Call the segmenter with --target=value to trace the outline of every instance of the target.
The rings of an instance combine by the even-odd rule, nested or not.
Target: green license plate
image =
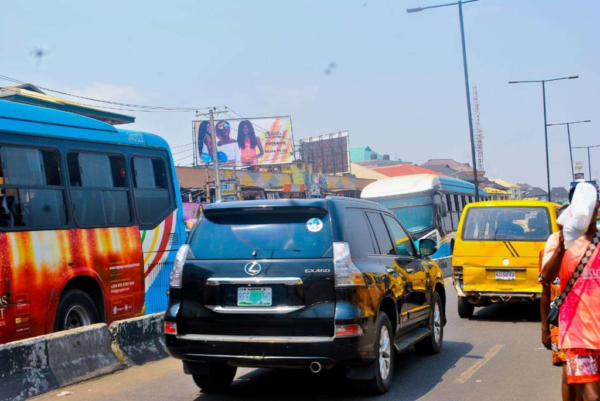
[[[238,306],[272,306],[272,288],[266,287],[243,287],[238,289]]]

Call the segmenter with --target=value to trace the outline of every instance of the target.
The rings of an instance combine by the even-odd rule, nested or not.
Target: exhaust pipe
[[[322,367],[321,363],[315,361],[310,364],[310,371],[315,374],[321,373]]]

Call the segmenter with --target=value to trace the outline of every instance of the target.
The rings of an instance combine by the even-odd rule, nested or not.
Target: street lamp
[[[594,146],[589,146],[573,147],[573,149],[587,149],[588,159],[589,176],[590,182],[592,179],[591,167],[590,148],[595,148],[600,147],[600,145],[592,145]]]
[[[547,131],[546,108],[545,85],[546,81],[547,82],[570,79],[576,79],[580,76],[572,76],[568,77],[544,80],[518,81],[509,81],[509,84],[534,83],[542,83],[543,95],[544,122],[545,136],[546,161],[547,173],[548,197],[548,201],[551,201],[551,193],[550,174],[549,159],[548,138]]]
[[[573,161],[572,150],[570,132],[570,125],[572,124],[583,123],[587,123],[592,121],[590,120],[584,120],[582,121],[569,122],[563,123],[547,124],[547,126],[553,126],[566,125],[567,127],[568,137],[570,156],[571,167],[573,180],[574,180],[574,172]]]
[[[424,10],[443,7],[458,5],[461,35],[462,50],[463,60],[464,74],[466,93],[468,113],[469,127],[471,147],[472,158],[476,201],[479,201],[479,190],[477,172],[476,156],[472,116],[470,93],[469,85],[467,61],[466,50],[462,5],[465,4],[474,2],[480,0],[473,0],[463,1],[459,0],[459,2],[439,5],[406,9],[407,13],[411,13],[420,12]]]

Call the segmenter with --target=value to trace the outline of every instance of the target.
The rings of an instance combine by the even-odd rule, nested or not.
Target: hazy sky
[[[0,14],[0,74],[56,89],[102,99],[158,106],[227,106],[244,116],[292,115],[295,140],[349,129],[351,146],[369,146],[376,151],[421,164],[431,158],[450,158],[470,163],[470,149],[457,7],[447,7],[407,15],[405,8],[442,3],[434,0],[301,0],[137,1],[39,1],[6,2]],[[600,144],[600,30],[598,24],[599,0],[485,0],[465,5],[465,24],[471,84],[478,87],[484,142],[484,166],[488,176],[546,187],[542,98],[541,84],[507,85],[508,80],[531,80],[580,75],[580,79],[547,84],[548,123],[592,119],[592,123],[572,126],[573,146]],[[162,135],[174,146],[191,143],[193,113],[124,113],[137,116],[137,123],[128,127]],[[571,180],[566,127],[549,127],[552,185],[565,185]],[[600,172],[600,148],[592,151],[592,173]],[[574,160],[583,160],[587,174],[586,150],[574,150]],[[36,47],[48,53],[40,61],[32,56]],[[336,63],[330,75],[324,72],[330,63]]]

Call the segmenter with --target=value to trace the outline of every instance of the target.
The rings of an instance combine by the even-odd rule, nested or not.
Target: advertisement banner
[[[295,165],[291,165],[292,179],[292,183],[298,185],[305,184],[305,180],[303,171]]]
[[[293,137],[290,116],[244,119],[215,120],[215,128],[217,140],[217,151],[219,163],[226,166],[235,164],[239,166],[271,165],[292,163],[293,159]],[[194,121],[194,133],[197,146],[197,165],[211,164],[213,159],[213,146],[211,138],[209,121]]]

